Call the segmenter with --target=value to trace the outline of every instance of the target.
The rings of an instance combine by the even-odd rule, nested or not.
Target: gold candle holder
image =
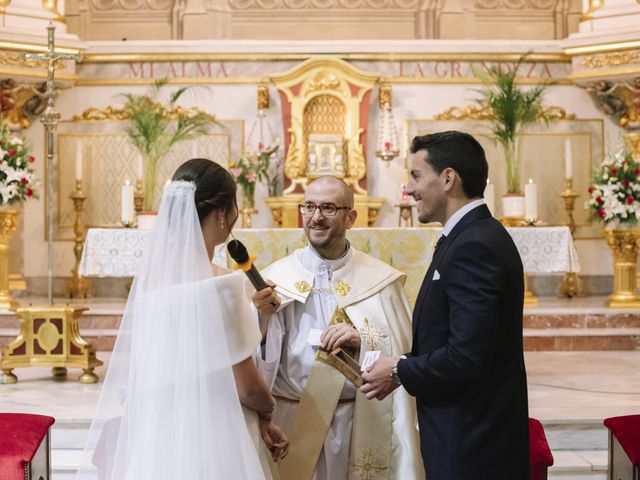
[[[74,252],[76,259],[73,267],[71,271],[72,276],[67,283],[65,290],[66,295],[70,298],[87,298],[91,293],[91,287],[89,281],[86,277],[79,275],[79,269],[84,243],[86,230],[82,219],[82,215],[84,208],[84,203],[87,198],[82,189],[82,184],[81,180],[76,179],[75,190],[70,196],[74,204],[75,215],[74,230],[75,235],[74,242]]]
[[[135,188],[134,197],[134,209],[137,216],[143,210],[144,198],[143,182],[142,179],[137,179]]]
[[[565,272],[561,280],[559,291],[559,297],[564,298],[582,297],[585,296],[584,283],[582,279],[574,272]],[[576,229],[575,219],[573,213],[576,199],[578,195],[573,189],[573,181],[571,177],[566,180],[566,189],[561,195],[564,201],[567,218],[567,224],[573,236]]]

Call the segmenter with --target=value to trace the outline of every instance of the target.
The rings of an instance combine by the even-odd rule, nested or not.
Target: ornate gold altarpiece
[[[56,176],[55,222],[54,239],[58,241],[73,241],[75,213],[73,202],[68,198],[75,190],[75,167],[77,148],[82,149],[83,169],[82,187],[87,196],[82,220],[86,226],[120,226],[121,186],[127,179],[133,183],[136,179],[136,162],[137,152],[131,144],[125,132],[126,122],[121,116],[121,111],[113,106],[102,109],[90,108],[72,120],[59,122],[56,141],[58,162]],[[170,179],[177,167],[195,154],[208,158],[224,166],[241,155],[244,143],[244,120],[219,120],[221,125],[209,134],[187,142],[177,143],[160,163],[156,188],[156,201],[159,202],[160,194],[166,180]]]
[[[312,179],[322,175],[330,174],[341,178],[352,187],[355,194],[355,209],[359,212],[355,226],[366,227],[374,224],[384,199],[369,197],[367,192],[365,151],[367,140],[367,123],[370,94],[378,79],[378,75],[360,71],[337,57],[323,56],[307,60],[289,71],[271,76],[270,79],[280,91],[285,137],[285,189],[282,196],[266,198],[267,204],[271,208],[276,224],[281,227],[298,227],[300,222],[297,205],[301,202],[307,185]]]

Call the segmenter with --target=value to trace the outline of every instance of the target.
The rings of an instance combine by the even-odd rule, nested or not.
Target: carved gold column
[[[640,307],[640,297],[637,293],[637,280],[636,276],[637,268],[637,258],[638,240],[640,240],[640,230],[636,229],[630,229],[628,230],[605,230],[605,238],[614,258],[614,279],[613,292],[609,297],[607,301],[608,306],[612,307],[631,308],[636,308]]]
[[[9,309],[16,308],[18,304],[12,297],[9,290],[9,257],[8,255],[10,240],[17,227],[18,212],[14,210],[0,210],[0,309]]]
[[[81,180],[76,180],[76,189],[70,196],[74,204],[75,215],[74,230],[75,235],[74,244],[75,263],[71,271],[72,275],[66,286],[66,295],[71,298],[87,298],[91,293],[91,287],[88,279],[79,275],[79,268],[82,255],[86,231],[82,218],[86,196],[82,189],[82,184]]]

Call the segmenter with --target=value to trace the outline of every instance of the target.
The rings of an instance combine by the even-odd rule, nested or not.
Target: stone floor
[[[617,352],[598,351],[594,352],[526,352],[526,358],[529,386],[530,415],[542,421],[556,462],[550,471],[550,478],[570,480],[605,479],[607,466],[607,437],[601,421],[606,417],[640,413],[640,351],[625,351]],[[73,465],[82,443],[78,433],[87,428],[99,393],[100,385],[82,385],[75,381],[80,372],[71,370],[67,382],[52,382],[48,368],[15,369],[19,382],[14,385],[0,385],[0,412],[25,412],[51,415],[57,419],[53,440],[53,452],[54,480],[73,478]],[[97,356],[108,364],[109,352],[99,352]],[[97,369],[99,377],[104,378],[105,366]]]

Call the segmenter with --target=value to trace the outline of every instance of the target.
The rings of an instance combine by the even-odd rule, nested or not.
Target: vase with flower
[[[615,153],[608,155],[595,173],[589,191],[590,196],[586,204],[594,220],[603,222],[605,226],[604,233],[605,239],[612,253],[614,261],[614,280],[613,291],[606,303],[612,307],[640,307],[640,297],[637,293],[637,254],[640,231],[638,224],[640,217],[640,161],[634,158],[624,146],[620,146]]]
[[[15,307],[17,304],[10,295],[9,286],[9,243],[17,227],[19,212],[16,208],[26,200],[35,197],[35,175],[32,165],[35,159],[30,153],[31,149],[21,138],[3,127],[0,131],[0,309],[9,309]]]

